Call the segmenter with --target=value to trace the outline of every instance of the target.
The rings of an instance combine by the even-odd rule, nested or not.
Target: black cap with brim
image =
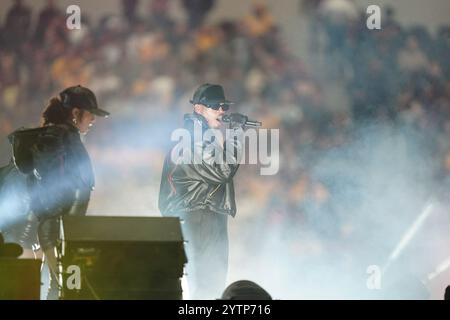
[[[104,110],[99,108],[97,104],[97,100],[95,94],[89,89],[80,85],[72,87],[67,88],[59,94],[62,102],[65,107],[76,107],[90,112],[95,115],[102,117],[107,117],[111,114]]]
[[[230,105],[235,103],[230,101],[225,98],[223,87],[219,85],[211,84],[207,83],[200,86],[195,92],[193,97],[190,101],[191,105],[192,104],[215,105]]]
[[[192,99],[188,101],[192,104],[203,104],[208,106],[211,105],[231,105],[235,104],[234,102],[227,100],[207,100],[204,100],[196,101]]]
[[[110,113],[104,110],[99,108],[94,108],[96,109],[85,109],[87,110],[93,114],[97,116],[104,117],[106,118],[107,117],[111,114]]]

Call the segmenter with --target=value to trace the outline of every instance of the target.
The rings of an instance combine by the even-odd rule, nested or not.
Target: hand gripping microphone
[[[262,122],[251,120],[247,119],[244,125],[248,127],[256,127],[254,128],[260,127],[262,126]],[[222,122],[228,123],[231,122],[232,118],[232,115],[224,115],[222,118]]]

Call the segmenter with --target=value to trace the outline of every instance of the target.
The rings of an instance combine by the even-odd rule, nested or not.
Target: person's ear
[[[78,108],[73,108],[72,111],[72,118],[71,120],[75,126],[78,126],[79,122],[81,122],[82,112],[83,111]]]
[[[203,105],[199,104],[195,104],[194,107],[194,111],[199,114],[202,115],[203,115],[205,107]]]
[[[81,113],[80,109],[76,108],[73,108],[72,111],[72,117],[73,119],[77,119],[78,120]]]

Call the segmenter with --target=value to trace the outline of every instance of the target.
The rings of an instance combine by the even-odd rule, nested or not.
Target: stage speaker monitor
[[[0,258],[0,300],[40,300],[40,274],[41,260],[30,259]]]
[[[182,299],[181,279],[183,275],[184,266],[187,261],[184,249],[180,220],[174,217],[131,217],[87,216],[81,217],[67,216],[62,219],[61,236],[63,241],[60,250],[60,268],[62,284],[61,299],[169,299],[173,300]]]

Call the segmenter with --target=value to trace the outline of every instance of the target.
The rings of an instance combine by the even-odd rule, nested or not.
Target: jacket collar
[[[194,123],[198,123],[201,124],[202,128],[202,131],[205,131],[209,129],[209,126],[206,119],[201,115],[195,112],[192,113],[183,115],[185,116],[184,117],[185,127],[186,127],[190,128]]]
[[[72,123],[70,122],[68,122],[64,124],[67,128],[70,132],[71,131],[75,132],[80,133],[78,128]]]

